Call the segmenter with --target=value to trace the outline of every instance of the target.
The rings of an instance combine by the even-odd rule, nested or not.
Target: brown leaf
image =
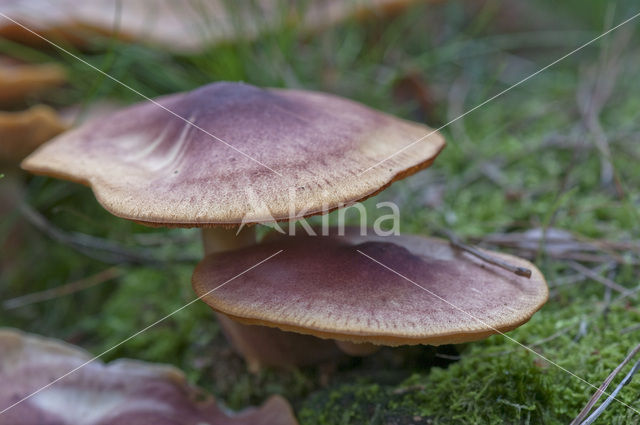
[[[188,384],[182,372],[170,366],[153,364],[132,360],[116,360],[106,365],[98,360],[91,362],[92,356],[78,348],[61,342],[11,330],[0,330],[0,382],[12,384],[0,386],[0,425],[29,425],[44,424],[69,425],[109,425],[113,424],[142,425],[194,425],[198,424],[221,425],[297,425],[290,405],[282,397],[274,396],[260,407],[252,408],[236,414],[229,414],[221,409],[213,398]]]

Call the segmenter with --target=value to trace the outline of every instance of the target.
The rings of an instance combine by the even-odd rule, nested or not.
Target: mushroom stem
[[[381,346],[370,343],[356,343],[347,341],[343,341],[337,340],[336,344],[340,350],[349,355],[354,356],[367,356],[376,352],[380,349]]]
[[[202,232],[204,252],[206,256],[213,253],[235,250],[247,246],[254,245],[256,241],[255,226],[250,227],[246,227],[238,232],[236,229],[218,228],[203,228]]]
[[[216,312],[216,317],[225,335],[233,347],[245,360],[250,371],[257,372],[264,366],[288,367],[309,365],[335,357],[339,353],[332,341],[263,326],[242,324],[221,313]],[[218,252],[229,251],[256,244],[255,226],[246,227],[236,234],[237,229],[213,228],[202,228],[204,251],[206,255]]]
[[[277,367],[287,369],[299,366],[307,366],[331,359],[341,354],[332,340],[321,339],[313,336],[283,331],[277,328],[255,325],[248,325],[240,323],[221,313],[216,313],[217,318],[223,329],[225,335],[235,349],[245,360],[249,371],[256,373],[266,366]]]

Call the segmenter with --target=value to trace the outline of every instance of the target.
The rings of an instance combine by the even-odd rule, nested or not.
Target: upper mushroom
[[[443,240],[413,236],[361,236],[353,229],[344,236],[320,237],[303,236],[289,237],[234,251],[209,255],[198,265],[193,276],[194,289],[203,300],[215,309],[242,323],[279,327],[284,330],[353,342],[366,342],[383,345],[456,343],[475,340],[516,328],[528,320],[546,302],[548,291],[544,278],[535,266],[525,260],[505,254],[493,253],[497,257],[516,265],[532,269],[531,279],[524,279],[469,255],[454,250]],[[256,261],[280,250],[281,254],[262,264],[260,270],[238,274]],[[230,277],[235,277],[233,284],[213,289]]]
[[[175,94],[132,106],[67,132],[41,147],[22,163],[25,170],[89,184],[104,207],[115,215],[150,225],[201,227],[293,219],[325,212],[372,196],[393,182],[428,166],[444,146],[444,140],[440,134],[425,126],[399,119],[337,96],[301,90],[264,89],[241,83],[218,82],[186,93]],[[420,142],[400,151],[412,142],[422,138]],[[367,170],[386,158],[383,164]]]

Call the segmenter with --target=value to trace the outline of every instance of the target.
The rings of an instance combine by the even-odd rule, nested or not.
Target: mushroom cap
[[[45,105],[36,105],[24,111],[14,112],[4,112],[0,111],[0,163],[12,163],[16,165],[25,157],[46,141],[66,130],[67,126],[59,116],[55,110]]]
[[[84,48],[89,38],[97,36],[115,36],[124,40],[137,40],[159,45],[178,51],[196,51],[214,43],[242,39],[254,39],[266,31],[276,29],[285,24],[297,23],[305,32],[313,32],[345,20],[352,16],[361,16],[370,13],[378,15],[393,12],[409,5],[416,0],[360,0],[356,1],[328,0],[320,2],[295,2],[283,11],[281,0],[260,0],[238,6],[223,0],[139,0],[119,3],[115,0],[95,0],[87,1],[67,0],[0,0],[0,7],[3,13],[44,37],[58,41],[62,40]],[[13,22],[3,19],[0,23],[0,36],[25,43],[40,45],[48,45],[45,41]]]
[[[141,0],[120,3],[115,0],[95,0],[79,2],[72,0],[0,0],[3,13],[32,31],[25,30],[22,26],[8,20],[0,23],[0,36],[24,43],[48,46],[38,35],[56,42],[66,42],[84,48],[92,38],[117,36],[120,40],[138,40],[162,45],[179,51],[200,48],[208,41],[217,41],[228,39],[233,27],[225,13],[224,4],[219,1],[211,1],[203,2],[195,0]],[[215,19],[222,13],[225,19]]]
[[[99,202],[114,215],[153,226],[188,227],[229,226],[294,219],[326,212],[372,196],[393,182],[427,167],[444,146],[444,140],[440,134],[423,125],[399,119],[337,96],[302,90],[264,89],[241,83],[218,82],[187,92],[159,98],[156,103],[144,102],[90,122],[51,141],[29,156],[21,165],[28,171],[83,183],[91,186]],[[390,156],[387,161],[361,175],[363,171]],[[402,151],[409,144],[421,138],[419,142]],[[170,110],[184,119],[173,115],[163,108]]]
[[[253,408],[234,416],[229,416],[218,407],[213,398],[190,386],[181,372],[173,367],[130,360],[117,360],[106,365],[98,360],[86,364],[92,357],[89,353],[64,343],[7,329],[0,329],[0,382],[11,384],[0,386],[0,411],[6,408],[65,374],[70,374],[0,415],[0,425],[30,425],[43,424],[76,425],[109,425],[113,424],[142,425],[150,424],[163,425],[194,425],[207,423],[213,425],[297,425],[289,404],[280,397],[272,397],[260,408]]]
[[[6,58],[0,58],[0,104],[4,105],[23,102],[27,96],[33,95],[48,89],[59,86],[66,82],[66,74],[63,68],[55,64],[21,64]]]
[[[527,321],[548,299],[548,290],[544,278],[537,268],[523,259],[500,253],[490,253],[513,264],[532,269],[531,279],[525,279],[453,249],[443,240],[414,236],[359,236],[357,231],[351,230],[344,236],[302,236],[288,237],[235,251],[209,255],[196,268],[192,280],[195,291],[212,308],[242,323],[276,327],[289,331],[354,342],[368,342],[381,345],[424,344],[436,345],[471,341],[514,329]],[[218,289],[211,290],[279,250],[284,251],[257,267],[237,277]],[[358,251],[367,255],[414,282],[413,283],[378,264]]]

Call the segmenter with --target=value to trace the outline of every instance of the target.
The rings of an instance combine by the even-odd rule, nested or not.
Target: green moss
[[[626,350],[637,342],[637,335],[629,334],[622,335],[611,329],[620,329],[638,322],[640,312],[631,313],[623,306],[615,306],[606,315],[596,314],[585,318],[582,308],[546,308],[528,324],[509,334],[512,339],[524,344],[533,344],[560,331],[559,337],[544,343],[533,345],[532,349],[547,358],[550,362],[520,346],[512,340],[501,336],[494,336],[483,342],[468,344],[462,354],[461,359],[445,368],[434,367],[427,373],[416,373],[398,384],[382,386],[368,381],[346,384],[316,392],[300,408],[301,423],[307,425],[372,423],[375,411],[389,423],[483,424],[503,422],[529,424],[560,424],[569,422],[581,408],[594,390],[579,379],[598,385],[621,360]],[[624,406],[614,403],[602,417],[602,423],[622,423],[631,416]],[[627,386],[621,400],[638,409],[640,405],[636,395],[640,389],[640,382],[636,381]],[[580,322],[587,320],[586,334],[581,335]],[[571,376],[567,371],[574,373],[578,377]]]

